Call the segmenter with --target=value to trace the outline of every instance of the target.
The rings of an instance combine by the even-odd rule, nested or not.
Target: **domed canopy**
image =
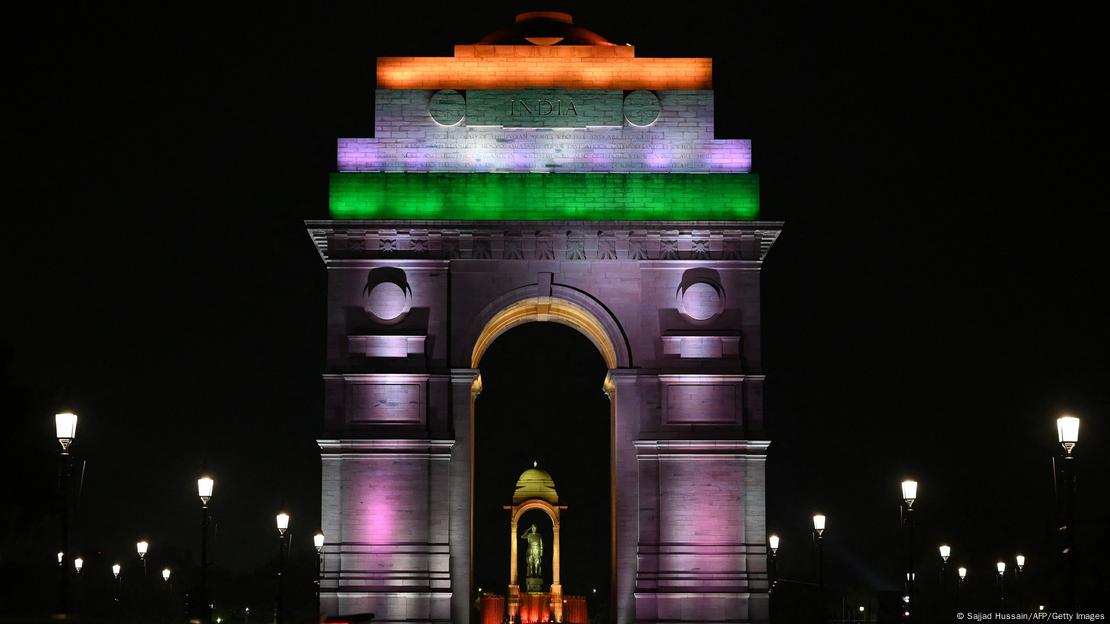
[[[499,29],[483,37],[478,43],[485,45],[519,45],[527,43],[543,46],[560,44],[569,45],[588,45],[611,46],[615,45],[596,33],[587,29],[573,24],[572,16],[567,13],[548,11],[518,13],[514,25]]]
[[[523,472],[517,482],[513,498],[514,505],[529,499],[541,499],[554,505],[558,503],[558,495],[556,491],[554,482],[550,474],[543,470],[534,467],[528,469]]]

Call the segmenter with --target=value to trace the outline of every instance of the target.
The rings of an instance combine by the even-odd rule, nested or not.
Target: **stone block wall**
[[[375,171],[429,171],[662,172],[748,173],[751,169],[751,142],[744,139],[715,139],[714,130],[713,91],[656,91],[660,106],[658,119],[646,127],[632,126],[620,116],[621,91],[609,91],[618,95],[615,121],[603,120],[572,129],[559,128],[559,117],[551,117],[553,128],[474,127],[467,118],[454,127],[437,124],[428,112],[433,90],[377,90],[375,96],[375,136],[371,138],[343,138],[338,141],[337,165],[340,172]],[[485,100],[506,107],[515,94],[507,92],[498,99]],[[466,93],[468,110],[473,98]]]

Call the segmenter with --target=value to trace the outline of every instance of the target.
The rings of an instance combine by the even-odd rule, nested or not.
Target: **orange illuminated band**
[[[665,90],[707,90],[712,88],[712,60],[708,58],[635,58],[633,46],[554,46],[466,45],[455,47],[455,57],[378,57],[377,62],[377,86],[381,89],[503,89],[556,87],[580,89]]]

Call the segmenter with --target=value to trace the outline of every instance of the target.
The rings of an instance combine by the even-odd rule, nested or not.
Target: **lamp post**
[[[316,553],[315,596],[317,614],[320,615],[320,594],[323,563],[323,551],[325,540],[325,536],[322,531],[318,531],[313,537],[313,542]]]
[[[999,594],[1000,608],[1005,602],[1005,590],[1004,585],[1006,564],[1003,560],[996,563],[999,586]]]
[[[769,616],[769,620],[772,620],[773,608],[773,597],[777,582],[777,552],[780,546],[780,540],[779,536],[775,534],[768,535],[768,541],[770,550],[769,571],[769,601],[768,606]]]
[[[139,584],[139,599],[137,600],[139,613],[144,614],[149,605],[149,598],[147,594],[148,590],[147,585],[148,585],[147,564],[145,558],[149,548],[149,543],[145,540],[141,540],[136,543],[136,551],[141,562],[142,566],[143,577]]]
[[[121,583],[120,574],[122,569],[120,563],[114,563],[111,568],[113,576],[115,588],[113,601],[116,612],[119,613],[121,590]]]
[[[210,476],[204,475],[197,479],[198,495],[202,502],[201,535],[201,564],[200,569],[201,573],[200,596],[201,604],[202,622],[209,622],[211,618],[209,607],[211,603],[208,594],[208,567],[209,563],[208,548],[208,540],[210,516],[208,508],[208,503],[212,498],[214,487],[214,481]]]
[[[69,593],[68,559],[71,555],[69,530],[70,518],[70,497],[69,492],[72,463],[69,448],[75,438],[77,422],[77,415],[69,412],[55,414],[56,436],[61,448],[60,460],[59,489],[61,548],[59,591],[59,602],[60,610],[63,615],[70,613]]]
[[[283,511],[276,514],[276,524],[279,535],[279,564],[277,578],[277,594],[275,614],[275,620],[276,624],[284,624],[284,597],[283,593],[284,575],[286,563],[286,546],[289,522],[290,518],[289,514]]]
[[[912,479],[906,479],[901,483],[902,503],[901,512],[902,524],[906,532],[906,569],[905,592],[906,601],[904,606],[908,617],[914,613],[913,604],[913,586],[915,579],[913,551],[913,531],[914,527],[913,510],[913,505],[917,497],[918,483]]]
[[[73,562],[76,574],[78,578],[76,592],[76,601],[77,605],[75,610],[80,611],[84,600],[84,583],[81,578],[84,560],[80,557],[76,557]]]
[[[166,611],[168,619],[172,619],[173,597],[173,593],[172,584],[170,583],[171,573],[171,569],[167,567],[162,570],[162,576],[166,590]]]
[[[1075,512],[1076,489],[1075,482],[1075,457],[1073,451],[1078,441],[1080,418],[1068,415],[1057,418],[1058,441],[1064,451],[1063,455],[1058,455],[1053,458],[1054,470],[1054,481],[1057,505],[1058,531],[1061,540],[1060,551],[1061,562],[1065,570],[1066,584],[1064,591],[1064,610],[1073,611],[1075,607]]]
[[[823,554],[823,535],[826,525],[826,515],[818,513],[813,516],[814,538],[816,549],[818,581],[818,599],[819,619],[820,623],[825,621],[824,588]]]
[[[944,609],[945,595],[945,581],[947,565],[951,555],[951,548],[948,544],[943,544],[938,547],[938,551],[942,561],[939,571],[938,583],[939,589],[939,598],[942,610]]]
[[[1015,600],[1017,604],[1017,608],[1022,608],[1023,597],[1023,588],[1024,584],[1023,573],[1026,559],[1024,555],[1019,554],[1015,556],[1014,585],[1013,592]]]
[[[136,543],[136,547],[137,553],[142,563],[143,568],[144,578],[145,579],[147,570],[145,556],[147,552],[149,547],[149,542],[142,540]]]
[[[960,607],[960,600],[961,590],[964,584],[968,571],[966,567],[960,566],[957,571],[958,572],[958,576],[955,601],[957,611]]]

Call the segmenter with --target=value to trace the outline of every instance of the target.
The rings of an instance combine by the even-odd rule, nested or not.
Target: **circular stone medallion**
[[[638,90],[630,93],[625,97],[623,107],[624,117],[632,126],[641,127],[649,126],[657,120],[661,111],[661,106],[658,98],[654,93],[644,90]]]
[[[682,313],[694,320],[703,321],[711,319],[722,311],[722,297],[716,287],[706,282],[696,282],[683,289],[680,295],[680,306]]]
[[[454,126],[459,124],[465,116],[465,100],[461,94],[454,90],[441,90],[434,93],[431,97],[428,107],[429,114],[436,123],[443,126]]]
[[[391,282],[381,282],[373,287],[368,294],[366,300],[366,308],[373,316],[382,321],[391,321],[398,320],[409,311],[410,304],[407,292],[401,285]]]

